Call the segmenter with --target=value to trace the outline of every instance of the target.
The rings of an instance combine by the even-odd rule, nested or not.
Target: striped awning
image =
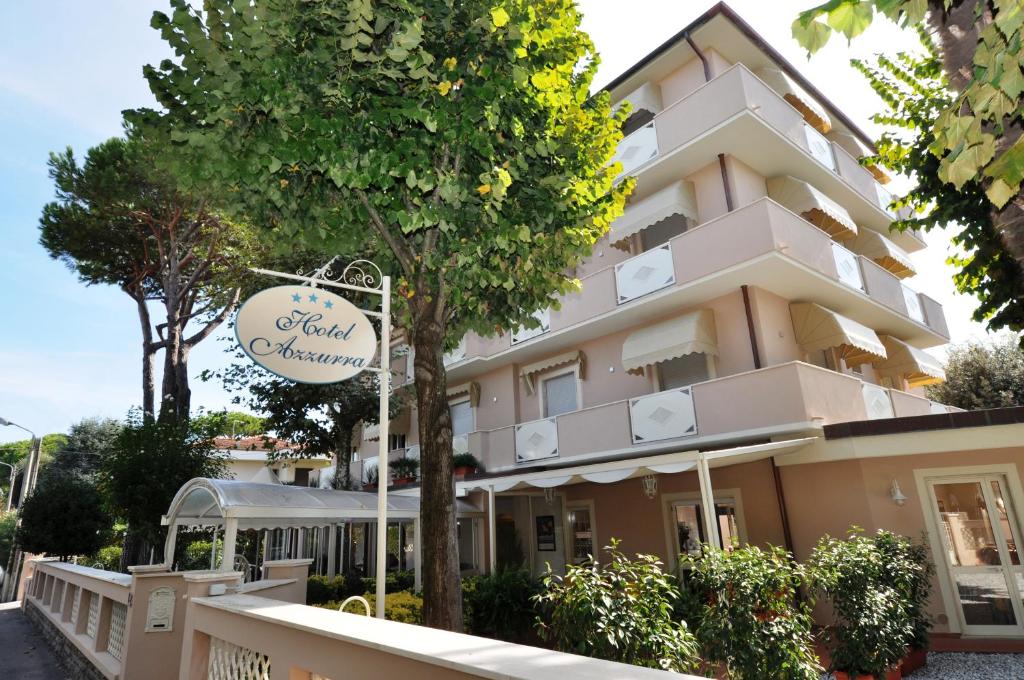
[[[874,364],[876,371],[882,375],[893,375],[903,377],[911,388],[939,383],[945,381],[945,373],[940,361],[926,352],[888,335],[881,335],[880,338],[887,351],[887,359]]]
[[[832,127],[830,118],[824,108],[786,73],[776,66],[766,66],[756,71],[756,75],[762,79],[769,87],[779,94],[791,105],[799,111],[810,125],[822,133],[828,133]]]
[[[698,219],[697,207],[693,184],[686,181],[680,180],[626,207],[624,214],[612,224],[608,240],[613,244],[621,243],[631,236],[674,215],[682,215],[695,223]]]
[[[856,237],[848,244],[851,249],[871,259],[894,275],[900,278],[905,278],[913,276],[917,273],[909,255],[902,249],[881,233],[868,229],[860,231]]]
[[[627,371],[634,372],[641,371],[644,367],[695,353],[718,355],[716,330],[713,311],[709,309],[702,309],[643,328],[629,335],[623,344],[622,357],[622,365]]]
[[[855,321],[814,303],[791,303],[790,308],[796,341],[804,352],[811,353],[820,350],[835,349],[848,366],[854,366],[886,359],[887,353],[884,345],[873,330]]]
[[[523,379],[527,388],[528,394],[533,394],[535,389],[534,379],[537,373],[560,366],[575,363],[579,364],[580,370],[580,378],[585,380],[585,354],[580,350],[575,350],[557,355],[523,366],[520,371],[520,375]]]
[[[772,178],[767,181],[768,196],[793,212],[800,215],[836,240],[842,240],[854,237],[858,232],[857,225],[844,208],[808,183],[787,175]]]

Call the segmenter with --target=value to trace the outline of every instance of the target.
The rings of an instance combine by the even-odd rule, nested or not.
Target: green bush
[[[186,544],[182,550],[179,562],[179,571],[206,570],[211,569],[210,559],[211,555],[212,545],[210,540],[197,540]],[[217,552],[218,564],[223,551],[222,540],[218,538],[218,548]],[[213,569],[217,566],[213,564]]]
[[[935,572],[935,568],[929,557],[929,549],[923,540],[916,542],[904,537],[885,531],[878,531],[874,537],[875,545],[890,565],[891,569],[883,570],[882,575],[890,586],[900,590],[907,602],[913,630],[909,646],[916,649],[927,649],[933,621],[927,612],[927,607],[932,591],[932,578]],[[898,572],[902,567],[903,573]]]
[[[766,678],[778,680],[818,680],[822,671],[815,652],[809,604],[796,602],[798,590],[804,582],[804,571],[784,549],[774,547],[764,550],[750,546],[728,551],[707,547],[703,555],[693,558],[683,557],[690,565],[688,584],[700,607],[695,632],[703,650],[704,661],[723,664],[731,680],[752,680]]]
[[[385,587],[387,592],[406,591],[413,591],[415,584],[415,574],[411,571],[397,571],[389,572],[386,576]],[[366,592],[375,592],[376,586],[376,579],[372,577],[366,578],[359,578],[357,582],[354,577],[348,576],[349,580],[352,581],[348,590],[348,595],[360,594]]]
[[[10,553],[13,545],[17,523],[17,515],[15,511],[0,513],[0,568],[6,568]]]
[[[662,563],[653,555],[639,555],[632,561],[618,549],[618,540],[606,548],[607,564],[600,566],[592,561],[568,567],[565,577],[555,575],[549,570],[542,580],[543,590],[535,599],[541,615],[536,622],[542,640],[552,642],[557,650],[642,666],[680,672],[694,670],[698,657],[697,642],[685,622],[673,620],[673,609],[680,595],[676,579],[662,571]]]
[[[28,497],[20,510],[20,526],[17,531],[17,539],[22,549],[28,552],[59,557],[63,560],[76,556],[91,554],[106,544],[113,522],[103,506],[103,499],[95,483],[90,479],[59,471],[55,471],[42,476],[39,483]]]
[[[402,591],[386,594],[385,603],[385,616],[387,620],[418,625],[422,625],[422,613],[423,601],[421,597],[410,592]],[[338,611],[342,601],[330,601],[320,604],[312,605],[316,607]],[[364,614],[362,605],[356,603],[349,603],[346,609],[346,613]],[[362,596],[369,602],[371,615],[375,614],[375,596],[371,593],[366,593]]]
[[[356,573],[349,573],[331,578],[320,575],[315,575],[308,577],[307,586],[307,604],[314,605],[335,601],[341,601],[353,595],[361,595],[368,592],[375,592],[376,580],[372,578],[365,578]],[[414,587],[414,572],[405,571],[387,573],[385,587],[387,592],[411,591]]]
[[[898,553],[881,550],[874,539],[866,536],[855,526],[846,541],[826,536],[821,539],[811,555],[809,566],[818,589],[824,593],[832,603],[835,620],[827,635],[832,669],[880,677],[903,657],[914,633],[910,599],[906,596],[914,587],[908,580],[920,567]]]
[[[95,553],[80,561],[80,564],[91,567],[97,564],[101,565],[102,569],[110,571],[119,571],[122,553],[122,547],[114,545],[103,547]]]
[[[501,569],[494,574],[470,577],[462,580],[463,610],[467,633],[512,642],[523,642],[531,639],[536,613],[534,599],[541,591],[541,584],[525,569]]]

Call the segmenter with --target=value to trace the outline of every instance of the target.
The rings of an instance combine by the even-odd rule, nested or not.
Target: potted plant
[[[417,480],[419,468],[419,460],[412,458],[401,458],[391,462],[390,466],[391,468],[393,481],[395,486],[404,486],[413,483]]]
[[[874,538],[877,548],[892,567],[884,572],[890,585],[902,592],[907,601],[913,630],[906,654],[900,664],[902,675],[908,675],[926,665],[932,621],[926,610],[931,596],[932,584],[935,569],[929,557],[929,550],[924,540],[916,541],[881,530]]]
[[[453,456],[453,466],[455,478],[463,478],[466,476],[483,470],[483,467],[473,454],[469,453],[460,453]]]
[[[901,677],[899,665],[914,634],[911,607],[904,575],[914,573],[914,566],[900,553],[881,550],[873,538],[864,536],[860,529],[852,528],[847,541],[824,536],[811,554],[810,565],[816,587],[831,601],[835,619],[825,635],[831,659],[831,668],[837,680],[897,680]]]
[[[377,468],[373,468],[365,474],[366,480],[363,484],[363,490],[367,491],[376,490],[378,483],[378,472]]]

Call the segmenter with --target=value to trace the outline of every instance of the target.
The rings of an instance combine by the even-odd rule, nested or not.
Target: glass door
[[[1021,598],[1024,582],[1019,552],[1019,529],[1004,479],[996,474],[935,480],[931,484],[933,508],[937,515],[945,562],[959,603],[963,633],[985,635],[1019,635],[1024,633],[1024,604]]]

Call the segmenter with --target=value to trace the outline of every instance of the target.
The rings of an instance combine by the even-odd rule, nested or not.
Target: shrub
[[[592,561],[569,566],[564,578],[549,571],[542,580],[543,590],[535,599],[541,614],[536,623],[542,640],[551,641],[558,650],[642,666],[680,672],[692,671],[697,661],[697,643],[685,622],[673,620],[673,608],[680,596],[675,578],[662,571],[662,563],[653,555],[637,555],[633,561],[618,549],[618,541],[614,540],[605,549],[608,564],[601,566]]]
[[[915,542],[906,537],[900,536],[880,529],[874,537],[875,545],[890,567],[880,573],[890,586],[900,591],[907,602],[909,614],[913,630],[909,644],[911,648],[928,649],[930,632],[933,622],[927,611],[927,605],[930,599],[935,568],[929,557],[929,550],[924,541]]]
[[[17,514],[13,510],[12,512],[0,513],[0,568],[6,568],[8,560],[14,541],[17,523]]]
[[[541,591],[541,584],[532,577],[528,570],[517,568],[513,569],[502,569],[491,575],[469,577],[462,581],[464,616],[468,633],[511,642],[523,642],[530,639],[536,615],[534,599]]]
[[[344,600],[348,595],[345,576],[339,575],[332,578],[321,575],[308,576],[306,601],[306,605],[317,605],[333,601]]]
[[[859,529],[853,527],[846,541],[824,536],[812,553],[809,564],[817,586],[832,602],[835,620],[827,635],[833,669],[880,677],[903,656],[914,632],[910,603],[905,594],[910,588],[903,575],[913,573],[916,568],[902,555],[884,553],[872,538],[864,536]],[[901,584],[894,588],[894,579]]]
[[[419,473],[419,461],[414,458],[399,458],[389,464],[393,479],[417,478]]]
[[[682,558],[692,565],[688,581],[699,606],[696,636],[704,652],[704,660],[724,665],[731,680],[750,680],[769,678],[780,680],[817,680],[822,672],[813,646],[812,621],[808,604],[796,604],[796,595],[803,582],[804,572],[785,550],[775,547],[764,550],[750,546],[728,552],[715,548],[706,548],[702,557]]]
[[[318,605],[335,601],[339,602],[351,596],[375,592],[376,582],[374,578],[365,578],[357,573],[350,573],[330,578],[320,575],[308,576],[306,604],[311,605]],[[385,586],[388,594],[412,590],[414,586],[414,572],[408,571],[400,571],[387,574]]]
[[[216,567],[216,565],[211,566],[210,561],[212,549],[212,545],[210,540],[195,540],[185,544],[181,550],[179,561],[179,571],[207,570]],[[223,549],[222,540],[218,538],[218,548],[217,552],[218,560],[218,564]]]
[[[28,552],[39,554],[44,553],[66,559],[72,556],[91,554],[106,544],[112,521],[103,508],[103,500],[97,487],[91,480],[66,473],[58,472],[45,475],[20,509],[21,526],[17,530],[17,539],[22,549]]]
[[[475,469],[479,471],[485,470],[479,460],[471,453],[466,452],[453,455],[453,468],[466,467]]]
[[[79,562],[90,567],[99,564],[102,569],[110,571],[118,571],[120,567],[122,552],[121,546],[114,545],[103,547],[94,554]]]
[[[385,616],[387,620],[418,625],[422,625],[422,611],[423,601],[421,597],[406,591],[387,593],[385,600]],[[330,601],[321,604],[313,605],[319,608],[329,609],[337,611],[341,605],[341,601]],[[362,606],[351,602],[346,609],[347,613],[363,614]],[[367,593],[362,596],[369,602],[371,615],[375,613],[375,596],[371,593]]]
[[[413,591],[415,584],[415,575],[413,571],[397,571],[389,572],[386,576],[385,587],[387,592],[406,591]],[[376,579],[373,577],[367,577],[361,578],[350,575],[348,578],[350,582],[347,592],[349,596],[366,592],[375,592],[376,588]]]

